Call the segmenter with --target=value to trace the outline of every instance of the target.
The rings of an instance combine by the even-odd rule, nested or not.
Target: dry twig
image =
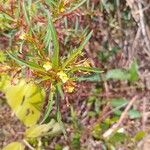
[[[104,139],[105,138],[109,138],[110,136],[111,135],[120,127],[123,121],[127,114],[127,113],[137,99],[137,96],[134,96],[125,109],[120,118],[118,122],[115,124],[103,134]]]

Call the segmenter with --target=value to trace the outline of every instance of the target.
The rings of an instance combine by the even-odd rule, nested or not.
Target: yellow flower
[[[65,10],[66,9],[62,7],[60,10],[60,11],[62,14]]]
[[[75,88],[74,87],[74,86],[69,85],[65,87],[66,92],[71,93],[73,92]]]
[[[58,72],[57,74],[64,84],[65,83],[69,80],[69,79],[67,75],[67,74],[62,71]]]
[[[46,71],[50,71],[48,70],[52,69],[52,66],[50,62],[46,62],[43,66],[43,67]]]
[[[23,33],[18,37],[22,40],[26,40],[27,36],[27,34],[25,33]]]
[[[72,93],[74,91],[76,84],[74,81],[70,80],[64,85],[64,91],[69,92],[67,93]]]

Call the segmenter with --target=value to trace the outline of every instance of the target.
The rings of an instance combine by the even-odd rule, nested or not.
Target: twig
[[[31,150],[35,150],[24,138],[23,140],[24,144]]]
[[[145,49],[145,51],[150,58],[150,42],[147,35],[146,30],[145,23],[144,14],[142,9],[142,5],[141,2],[138,2],[139,13],[140,17],[140,23],[142,32],[144,39],[147,49],[146,51]]]
[[[134,96],[125,109],[120,118],[118,122],[115,124],[103,134],[104,139],[105,138],[109,138],[110,136],[111,135],[120,127],[123,121],[127,114],[127,113],[134,103],[136,101],[137,97],[138,96]]]

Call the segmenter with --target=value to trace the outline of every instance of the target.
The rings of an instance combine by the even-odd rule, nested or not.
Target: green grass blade
[[[27,22],[27,24],[32,32],[34,34],[35,34],[33,29],[31,23],[29,15],[30,13],[27,12],[27,6],[25,4],[25,0],[23,0],[22,7],[22,8],[26,22]],[[30,3],[29,1],[28,3]]]
[[[102,71],[98,68],[92,67],[86,67],[80,66],[78,67],[74,67],[71,71],[71,72],[80,71],[80,70],[83,71],[89,72],[100,73],[104,71]]]
[[[18,58],[14,55],[7,51],[7,53],[9,56],[11,58],[21,65],[23,65],[35,70],[43,72],[45,72],[45,70],[40,66],[39,65],[32,62],[27,62]]]
[[[43,118],[43,119],[40,124],[44,123],[44,122],[48,117],[50,113],[52,110],[53,102],[54,98],[54,94],[55,92],[50,91],[48,104],[45,114]]]
[[[70,13],[77,9],[87,1],[88,0],[81,0],[80,2],[70,9],[64,14],[66,14]]]
[[[28,16],[25,4],[24,0],[23,0],[22,7],[25,18],[28,25],[29,26],[31,26],[29,17]]]
[[[52,34],[48,34],[51,36],[53,42],[54,50],[52,58],[52,64],[54,68],[57,68],[59,64],[59,43],[57,37],[56,30],[53,24],[52,20],[48,11],[48,10],[45,9],[46,13],[47,13],[48,21],[48,31],[47,32]]]
[[[93,32],[94,31],[91,31],[84,40],[79,47],[75,50],[74,49],[74,53],[73,51],[70,56],[67,58],[62,67],[65,68],[67,66],[77,58],[81,53],[84,47],[91,37]]]
[[[59,101],[58,93],[58,89],[57,88],[56,102],[56,108],[57,106],[56,115],[58,123],[61,125],[61,128],[64,134],[64,135],[66,139],[66,131],[64,125],[62,121],[62,118],[60,110]]]
[[[62,99],[64,99],[64,95],[62,87],[62,84],[60,83],[57,84],[57,89]]]
[[[47,4],[52,7],[54,6],[57,7],[57,3],[53,0],[45,0],[46,4]]]

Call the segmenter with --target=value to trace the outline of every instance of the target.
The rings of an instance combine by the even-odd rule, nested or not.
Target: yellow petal
[[[51,70],[52,68],[52,66],[50,62],[46,62],[43,66],[43,68],[47,71]]]
[[[67,91],[65,92],[72,93],[74,90],[74,86],[66,86],[65,90]]]
[[[69,79],[67,75],[67,74],[62,71],[58,72],[57,74],[64,84],[65,83],[69,80]]]
[[[22,33],[19,37],[21,40],[25,40],[27,36],[27,34],[26,33]]]

